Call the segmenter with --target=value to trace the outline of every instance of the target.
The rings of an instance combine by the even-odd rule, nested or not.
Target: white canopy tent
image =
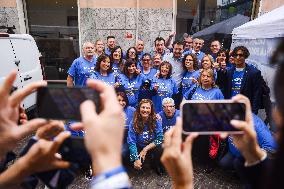
[[[247,61],[255,65],[261,71],[264,78],[271,90],[272,87],[275,69],[269,66],[269,59],[273,53],[277,45],[278,45],[279,39],[284,37],[284,5],[272,11],[261,16],[254,20],[244,24],[236,28],[232,32],[232,42],[231,49],[235,48],[234,47],[242,45],[247,47],[250,51],[250,55]],[[272,101],[274,101],[274,95],[272,92],[271,96]]]

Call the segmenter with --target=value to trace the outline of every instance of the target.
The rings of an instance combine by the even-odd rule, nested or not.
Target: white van
[[[14,87],[18,88],[18,89],[22,88],[28,84],[35,81],[43,80],[43,74],[42,67],[39,60],[40,56],[39,50],[33,37],[27,34],[14,34],[0,33],[0,83],[4,83],[3,82],[5,78],[12,70],[18,70],[17,79],[15,83],[14,82]],[[22,104],[25,110],[28,112],[34,109],[36,104],[36,100],[35,93],[33,93],[26,98]]]

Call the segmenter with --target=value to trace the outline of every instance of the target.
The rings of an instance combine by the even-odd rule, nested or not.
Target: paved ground
[[[243,188],[243,186],[237,177],[232,173],[225,172],[217,168],[211,173],[205,173],[204,167],[196,162],[194,162],[194,188],[199,189],[209,188],[212,189],[232,189],[238,189]],[[171,180],[168,175],[158,176],[150,167],[146,167],[145,171],[139,172],[131,171],[129,172],[130,178],[134,188],[137,189],[147,188],[152,189],[171,189]],[[83,189],[88,188],[88,180],[81,176],[77,178],[73,184],[68,188],[72,189]],[[43,186],[39,186],[38,189],[43,189]]]

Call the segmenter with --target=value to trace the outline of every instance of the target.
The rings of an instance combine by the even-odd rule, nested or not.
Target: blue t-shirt
[[[156,78],[153,85],[156,84],[159,86],[157,92],[157,96],[156,94],[153,98],[153,102],[155,107],[155,111],[158,112],[162,111],[162,100],[165,98],[169,97],[171,98],[173,94],[177,94],[178,93],[178,89],[177,88],[176,83],[173,78],[166,79],[160,78]]]
[[[157,74],[157,70],[152,68],[151,68],[149,73],[147,73],[147,74],[143,72],[143,67],[141,70],[142,73],[145,77],[145,79],[148,79],[152,81],[156,78],[155,75]]]
[[[270,131],[269,130],[267,125],[256,115],[252,113],[253,118],[254,126],[257,136],[257,140],[260,147],[265,150],[270,152],[274,152],[276,150],[277,146],[277,144]],[[229,150],[231,153],[232,154],[237,157],[241,157],[242,156],[240,152],[235,146],[233,143],[232,137],[229,136],[228,139]]]
[[[189,78],[195,78],[197,80],[199,76],[199,71],[193,71],[191,72],[187,71],[184,75],[182,79],[181,86],[182,84],[182,93],[183,95],[190,89],[193,84],[192,79]]]
[[[110,73],[106,76],[101,75],[99,72],[95,71],[90,77],[90,79],[99,80],[103,81],[103,82],[112,86],[115,84],[115,77],[114,73]]]
[[[75,87],[76,86],[85,86],[86,81],[94,71],[94,70],[96,63],[96,59],[94,56],[93,58],[91,62],[90,62],[83,57],[78,57],[80,58],[75,59],[72,64],[68,71],[68,75],[70,75],[73,79]]]
[[[129,126],[133,119],[134,113],[136,110],[136,109],[130,106],[128,106],[124,109],[125,115],[126,113],[125,122],[125,129],[129,129]]]
[[[165,113],[166,112],[162,111],[158,114],[161,116],[162,120],[162,125],[163,131],[164,133],[174,126],[175,126],[176,122],[176,119],[179,115],[180,117],[180,112],[179,110],[175,110],[175,112],[173,116],[174,117],[168,118],[167,118]]]
[[[196,90],[192,96],[191,100],[215,100],[224,99],[224,97],[220,89],[218,88],[212,88],[208,90],[203,89],[202,87],[198,86],[196,89]],[[193,85],[192,88],[185,93],[184,97],[188,100],[188,96],[190,93],[195,87],[195,85]]]
[[[125,90],[127,97],[128,97],[129,105],[133,107],[136,107],[138,100],[138,96],[139,88],[140,88],[142,84],[145,79],[143,74],[141,74],[137,76],[130,79],[126,75],[122,74],[120,75],[119,75],[117,79],[119,83],[120,83]]]
[[[161,145],[163,141],[163,131],[161,122],[158,120],[157,119],[155,129],[153,133],[151,133],[147,124],[144,125],[143,132],[140,134],[136,132],[135,133],[133,121],[130,124],[128,134],[127,142],[129,146],[130,156],[130,160],[133,161],[134,161],[140,158],[138,156],[138,152],[137,148],[143,148],[149,144],[153,142],[156,146]]]
[[[116,77],[121,74],[121,72],[117,62],[113,62],[112,67],[113,72],[115,76]]]
[[[238,94],[240,94],[240,91],[241,87],[244,74],[244,69],[241,71],[239,71],[235,70],[233,75],[232,88],[232,97]]]

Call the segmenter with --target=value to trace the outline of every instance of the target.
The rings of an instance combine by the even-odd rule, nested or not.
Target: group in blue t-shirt
[[[75,86],[85,86],[87,78],[88,79],[94,73],[94,69],[96,64],[96,59],[94,56],[91,62],[87,60],[83,57],[78,57],[80,58],[75,59],[72,64],[68,71],[68,75],[72,77]]]

